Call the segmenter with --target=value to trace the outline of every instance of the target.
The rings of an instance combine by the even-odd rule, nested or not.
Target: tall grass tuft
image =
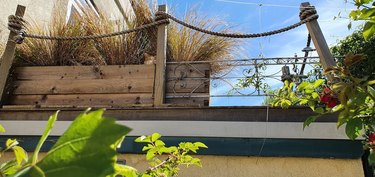
[[[103,60],[98,56],[98,52],[94,48],[92,42],[83,40],[73,40],[69,41],[59,40],[45,40],[26,38],[22,45],[17,45],[17,54],[16,52],[17,63],[21,65],[54,66],[77,65],[98,65],[105,64]],[[65,18],[61,15],[57,15],[49,25],[44,28],[35,23],[29,25],[27,29],[28,33],[45,35],[50,36],[80,36],[87,35],[86,31],[83,30],[79,22],[65,23]]]
[[[144,55],[156,55],[156,40],[157,28],[148,28],[148,29],[125,35],[100,39],[81,41],[54,41],[34,39],[27,39],[23,44],[18,46],[17,57],[23,65],[40,65],[44,66],[51,65],[107,65],[130,64],[142,64],[144,61]],[[29,26],[28,33],[56,36],[78,36],[109,33],[126,29],[130,29],[144,25],[152,22],[154,17],[155,8],[150,7],[150,4],[145,0],[130,0],[136,17],[132,18],[126,18],[120,21],[112,21],[108,18],[104,16],[99,16],[86,10],[83,16],[77,17],[75,22],[66,24],[63,17],[59,16],[55,17],[54,21],[45,29],[39,27],[35,25]],[[237,51],[234,51],[241,41],[229,38],[223,38],[205,34],[180,26],[175,23],[168,24],[168,47],[167,57],[168,61],[210,61],[226,59],[232,59]],[[184,21],[199,27],[215,31],[228,32],[230,29],[221,22],[215,19],[209,18],[203,18],[197,15],[196,11],[192,10],[185,16]]]
[[[210,61],[226,59],[233,59],[235,51],[235,47],[238,46],[241,41],[231,38],[227,38],[219,37],[198,32],[188,28],[179,26],[175,23],[169,24],[168,33],[168,43],[170,48],[172,60],[177,61]],[[200,28],[207,29],[213,31],[225,32],[229,32],[229,28],[225,27],[222,22],[212,18],[205,18],[199,17],[195,11],[189,11],[185,16],[184,21]]]
[[[99,52],[105,63],[110,65],[123,64],[142,64],[144,61],[144,52],[155,56],[156,52],[156,28],[149,28],[149,29],[115,37],[99,39],[93,40],[95,48]],[[103,16],[99,17],[92,13],[87,13],[81,20],[85,31],[89,34],[100,34],[109,33],[126,29],[130,29],[144,25],[153,22],[153,16],[148,6],[146,1],[141,0],[133,3],[135,15],[135,18],[127,18],[121,21],[112,21],[107,17]],[[96,18],[98,20],[91,20]]]

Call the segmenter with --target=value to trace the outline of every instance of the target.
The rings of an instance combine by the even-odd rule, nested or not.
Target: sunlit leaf
[[[374,36],[375,32],[375,23],[370,22],[366,22],[365,26],[363,28],[363,35],[365,39],[366,40],[367,40],[373,36]]]
[[[195,142],[194,145],[200,148],[208,148],[204,143],[200,142]]]
[[[21,165],[23,161],[26,162],[28,161],[28,156],[26,152],[22,147],[18,146],[15,146],[12,148],[15,155],[16,159],[18,165]]]
[[[50,116],[45,129],[37,145],[31,160],[32,164],[36,164],[36,163],[38,160],[38,155],[41,148],[43,144],[49,135],[52,129],[54,124],[57,119],[57,114],[58,116],[59,111],[57,111],[52,115]]]
[[[137,172],[138,171],[134,168],[126,165],[116,164],[115,163],[114,169],[115,167],[116,175],[114,175],[114,177],[118,175],[120,175],[126,177],[138,177]]]
[[[112,148],[114,144],[130,131],[130,129],[124,126],[115,123],[115,119],[107,118],[102,117],[104,110],[100,109],[100,110],[90,112],[86,112],[80,115],[74,120],[70,126],[51,149],[46,156],[34,165],[24,169],[14,176],[21,177],[38,177],[42,176],[51,177],[65,177],[69,176],[90,177],[95,176],[100,177],[104,177],[115,173],[114,165],[116,161],[116,149]]]
[[[316,88],[317,88],[322,85],[325,81],[324,79],[319,79],[315,81],[313,87]]]
[[[0,124],[0,133],[1,133],[5,132],[5,128]]]
[[[159,139],[161,136],[159,133],[153,133],[151,137],[151,141],[153,142]]]

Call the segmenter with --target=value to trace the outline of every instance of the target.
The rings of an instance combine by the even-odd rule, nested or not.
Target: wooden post
[[[10,68],[11,68],[14,58],[16,44],[13,39],[17,34],[13,32],[10,32],[6,46],[6,47],[2,56],[0,60],[0,104],[3,105],[4,101],[5,90]],[[24,6],[18,5],[16,11],[15,15],[21,17],[23,17],[25,12],[26,7]]]
[[[320,58],[320,62],[324,70],[331,67],[336,66],[336,64],[328,46],[325,39],[317,20],[313,20],[311,21],[306,23],[306,25],[315,47]],[[304,8],[311,6],[309,2],[303,2],[305,3],[301,3],[300,8],[301,12]],[[334,77],[331,75],[327,75],[328,80],[332,82],[333,80],[334,82]]]
[[[154,95],[154,106],[162,106],[164,103],[165,98],[166,78],[166,61],[167,39],[167,24],[163,24],[158,26],[157,31],[157,46],[156,63],[155,74]],[[167,6],[165,5],[161,5],[158,7],[158,11],[167,12]]]

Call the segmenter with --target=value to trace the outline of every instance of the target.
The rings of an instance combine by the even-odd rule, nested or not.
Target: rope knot
[[[168,22],[165,23],[169,23],[169,20],[170,17],[169,14],[166,13],[161,11],[157,11],[155,14],[155,21],[161,21],[163,20],[168,21]]]
[[[312,5],[305,7],[301,9],[299,16],[301,21],[313,16],[317,16],[317,12],[315,8],[315,6],[310,6]]]
[[[12,32],[16,33],[18,35],[14,36],[14,39],[13,39],[17,44],[21,44],[23,42],[26,35],[26,31],[24,29],[25,20],[21,17],[14,15],[10,15],[8,18],[8,29]]]

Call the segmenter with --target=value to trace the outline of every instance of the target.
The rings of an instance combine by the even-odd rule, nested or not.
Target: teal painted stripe
[[[308,139],[267,139],[245,138],[224,138],[184,137],[163,137],[162,140],[168,145],[176,145],[180,142],[194,142],[199,141],[204,143],[210,148],[199,151],[199,154],[204,155],[223,155],[246,156],[255,156],[276,157],[280,156],[289,157],[308,157],[331,158],[360,158],[363,153],[362,145],[360,141],[340,140],[330,140]],[[36,136],[0,136],[0,143],[4,144],[7,138],[15,138],[20,141],[20,145],[28,151],[33,151],[40,137]],[[143,144],[133,142],[136,137],[126,137],[121,148],[118,151],[122,153],[142,153],[141,151]],[[53,145],[57,141],[58,137],[49,137],[42,148],[44,152],[48,151]]]

